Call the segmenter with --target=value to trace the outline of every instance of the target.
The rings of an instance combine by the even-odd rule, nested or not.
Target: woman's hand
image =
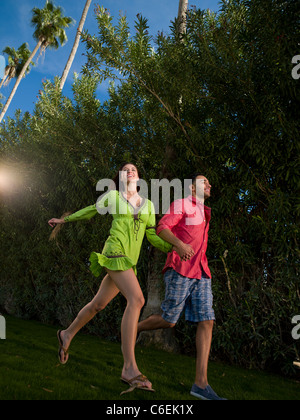
[[[48,221],[48,223],[51,227],[55,227],[58,224],[64,224],[65,222],[64,218],[59,219],[53,218],[52,219]]]

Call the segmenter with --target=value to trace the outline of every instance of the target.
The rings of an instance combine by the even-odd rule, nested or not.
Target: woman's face
[[[139,179],[137,168],[132,164],[126,164],[122,169],[122,177],[121,177],[123,182],[131,183],[135,182],[136,183]]]

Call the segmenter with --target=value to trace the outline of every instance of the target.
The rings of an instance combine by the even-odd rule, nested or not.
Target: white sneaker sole
[[[191,390],[190,395],[191,395],[198,398],[202,400],[208,400],[208,399],[204,397],[199,394],[196,393],[192,391]]]

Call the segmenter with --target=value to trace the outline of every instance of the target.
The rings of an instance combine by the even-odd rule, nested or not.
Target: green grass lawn
[[[154,349],[137,346],[136,353],[139,368],[153,383],[156,393],[151,393],[138,390],[120,397],[120,393],[128,387],[120,381],[122,362],[120,344],[107,342],[93,336],[79,334],[73,341],[68,364],[64,366],[59,364],[57,356],[58,343],[56,336],[57,328],[30,321],[24,321],[7,315],[6,340],[0,340],[0,400],[129,400],[198,400],[189,394],[194,377],[195,359],[187,356],[171,354]],[[219,395],[231,400],[293,400],[300,400],[300,380],[289,380],[275,375],[233,367],[219,363],[211,362],[209,366],[209,382]]]

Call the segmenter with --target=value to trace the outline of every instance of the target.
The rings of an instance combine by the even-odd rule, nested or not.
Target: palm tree
[[[188,0],[181,0],[179,1],[178,18],[180,22],[179,31],[180,34],[184,34],[186,31],[186,15],[188,8]]]
[[[161,300],[161,291],[160,286],[161,271],[157,270],[157,266],[162,265],[162,256],[160,251],[156,248],[151,249],[151,255],[148,260],[149,262],[150,260],[147,278],[147,292],[148,296],[147,303],[143,312],[142,319],[146,318],[151,314],[160,312]],[[139,341],[144,344],[154,343],[166,350],[175,350],[177,346],[172,329],[166,330],[144,331],[139,337]],[[173,175],[169,170],[169,164],[176,159],[176,154],[174,149],[171,144],[167,144],[164,153],[164,163],[159,175],[159,179],[171,179]],[[178,19],[180,23],[178,29],[178,34],[183,35],[186,31],[186,15],[188,8],[188,0],[180,0],[179,2]],[[182,96],[179,99],[180,106],[182,102]]]
[[[62,8],[54,6],[53,1],[47,0],[44,8],[42,9],[35,8],[32,10],[33,16],[31,22],[35,29],[33,36],[37,43],[36,47],[24,65],[22,70],[8,99],[0,115],[0,122],[1,122],[15,94],[17,89],[29,66],[39,49],[43,52],[49,47],[50,48],[59,49],[59,44],[63,45],[68,40],[65,32],[65,28],[69,27],[73,20],[72,18],[64,16]]]
[[[70,55],[63,73],[60,83],[60,89],[62,90],[70,70],[76,54],[79,44],[82,30],[83,30],[84,25],[92,0],[87,0],[84,8],[77,32],[75,39],[75,41]]]
[[[4,76],[1,82],[0,87],[0,89],[3,85],[6,86],[13,77],[14,79],[16,72],[16,61],[18,60],[17,55],[18,55],[16,50],[7,46],[2,52],[8,55],[8,64],[5,68]]]
[[[23,43],[16,52],[16,50],[8,46],[3,50],[4,54],[8,55],[8,64],[5,68],[5,73],[3,78],[0,84],[0,88],[3,86],[7,86],[12,79],[16,77],[17,79],[26,62],[30,56],[31,52],[28,47],[28,43]],[[30,70],[29,65],[26,71],[26,75]],[[29,63],[34,66],[33,62]]]

